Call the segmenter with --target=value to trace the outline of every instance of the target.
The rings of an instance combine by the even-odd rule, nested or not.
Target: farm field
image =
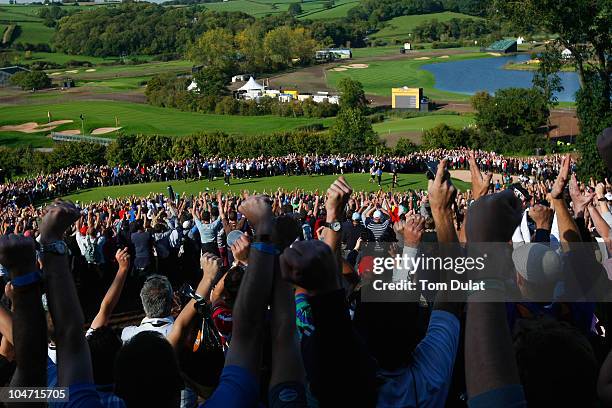
[[[148,105],[125,102],[95,101],[72,102],[0,107],[0,126],[21,124],[27,122],[47,123],[47,112],[51,113],[53,120],[72,120],[74,122],[57,127],[55,131],[74,129],[81,129],[79,115],[85,114],[85,132],[89,133],[92,129],[103,127],[115,126],[115,117],[126,133],[158,134],[172,136],[182,136],[205,131],[221,131],[233,134],[256,134],[290,130],[302,126],[317,123],[329,125],[334,119],[304,118],[288,118],[276,116],[257,116],[243,117],[185,112],[170,108],[162,108]],[[52,140],[46,137],[48,132],[27,134],[13,131],[11,132],[0,132],[0,145],[15,146],[31,143],[33,147],[48,147],[52,145]]]
[[[439,114],[403,119],[397,118],[389,119],[373,125],[374,130],[382,136],[390,134],[403,132],[422,131],[430,129],[440,124],[446,124],[452,127],[465,127],[474,123],[474,119],[470,116],[463,115]]]
[[[338,176],[332,175],[322,176],[282,176],[243,180],[231,179],[231,186],[224,186],[222,177],[212,182],[204,181],[196,181],[187,183],[183,181],[161,182],[95,188],[81,191],[64,197],[73,201],[78,201],[86,204],[93,201],[98,201],[108,197],[146,196],[150,193],[161,193],[166,194],[168,185],[172,186],[175,192],[179,194],[195,195],[207,188],[213,191],[218,190],[238,193],[244,190],[255,191],[260,193],[267,192],[273,192],[280,188],[287,190],[292,190],[298,188],[310,191],[317,189],[325,191]],[[427,189],[427,180],[424,174],[400,174],[398,178],[399,186],[396,190],[401,191],[420,189]],[[347,174],[345,177],[354,190],[377,191],[379,186],[368,182],[370,176],[366,174]],[[456,179],[452,181],[459,190],[464,191],[470,188],[470,184]],[[384,190],[390,190],[391,184],[391,175],[384,173],[382,185]]]
[[[386,22],[385,27],[373,34],[369,36],[371,39],[388,40],[388,41],[396,39],[402,41],[410,39],[410,35],[416,26],[425,21],[435,19],[441,22],[449,21],[454,18],[463,19],[467,18],[476,19],[481,19],[481,18],[454,12],[443,12],[439,13],[419,15],[411,15],[396,17]]]
[[[278,14],[287,11],[291,3],[295,3],[295,0],[232,0],[223,2],[207,3],[204,4],[207,9],[218,11],[238,11],[247,13],[257,17],[262,17],[269,14]],[[317,0],[299,3],[303,12],[297,18],[320,19],[340,18],[345,16],[349,9],[357,5],[358,0],[336,0],[334,6],[328,10],[325,7],[326,0]]]
[[[404,86],[424,88],[424,95],[433,99],[455,101],[467,101],[471,96],[448,92],[435,89],[435,79],[432,73],[420,69],[424,64],[441,63],[466,59],[481,58],[491,56],[480,53],[467,53],[467,54],[433,57],[420,57],[424,59],[402,59],[382,61],[362,61],[369,66],[364,69],[348,69],[342,72],[327,70],[326,75],[327,83],[331,88],[336,88],[338,82],[344,77],[348,76],[361,82],[367,94],[382,96],[391,96],[391,88]]]

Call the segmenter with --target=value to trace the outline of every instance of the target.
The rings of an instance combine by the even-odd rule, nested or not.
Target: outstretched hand
[[[563,196],[563,192],[568,182],[569,178],[570,161],[571,161],[569,156],[565,156],[562,161],[562,164],[558,175],[555,181],[550,194],[553,199],[561,199]]]
[[[472,186],[474,198],[476,200],[482,196],[486,195],[488,192],[492,177],[492,173],[488,173],[483,176],[477,164],[475,158],[474,153],[472,150],[470,153],[469,160]]]
[[[75,222],[79,219],[80,213],[76,206],[73,203],[57,200],[49,206],[40,226],[40,240],[42,244],[48,243],[62,239],[66,230]]]
[[[340,219],[344,208],[348,201],[352,193],[352,189],[343,176],[341,176],[333,182],[327,191],[327,199],[325,204],[326,208],[328,222],[336,221]]]
[[[404,246],[416,247],[420,244],[424,230],[425,218],[420,215],[410,215],[405,221],[401,221],[395,224],[394,227],[396,233],[401,233],[403,237],[404,242]]]
[[[268,196],[258,195],[256,196],[250,196],[241,203],[238,209],[240,213],[242,213],[255,228],[256,232],[259,234],[270,234],[272,231],[273,221],[272,204],[271,200]]]
[[[593,200],[595,193],[591,192],[591,193],[582,194],[578,185],[578,183],[575,175],[573,173],[569,183],[569,190],[570,196],[572,200],[574,212],[577,215],[581,215],[589,204]]]
[[[451,206],[457,193],[457,190],[450,180],[445,178],[447,159],[443,159],[438,165],[437,172],[434,180],[429,180],[428,193],[428,198],[432,211],[445,211],[451,208]]]
[[[0,238],[0,263],[9,270],[11,277],[21,276],[36,270],[36,258],[35,243],[33,239],[19,235],[11,234]]]
[[[284,279],[307,290],[313,295],[327,293],[339,288],[337,277],[337,265],[330,247],[322,241],[316,240],[310,240],[308,241],[299,241],[294,243],[281,254],[280,259],[280,265],[282,276]]]

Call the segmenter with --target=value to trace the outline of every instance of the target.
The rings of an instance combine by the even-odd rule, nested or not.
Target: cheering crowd
[[[436,151],[399,158],[349,157],[293,157],[246,160],[196,159],[135,168],[83,168],[4,185],[0,215],[0,271],[6,284],[0,312],[0,381],[3,385],[69,387],[69,401],[50,404],[77,407],[194,407],[200,405],[215,407],[374,407],[439,407],[612,406],[612,358],[610,341],[612,286],[612,186],[608,181],[579,183],[573,173],[575,163],[568,157],[513,159],[480,152]],[[177,179],[223,176],[228,168],[232,177],[322,173],[340,175],[325,193],[277,190],[269,196],[201,192],[197,196],[159,195],[104,200],[82,207],[58,200],[42,211],[28,201],[88,186]],[[434,250],[453,260],[481,250],[481,243],[497,245],[498,252],[471,279],[481,281],[487,288],[454,293],[441,287],[408,294],[374,293],[378,280],[390,287],[424,278],[450,281],[453,270],[424,271],[413,267],[387,266],[376,272],[377,259],[397,254],[414,257]],[[354,192],[341,173],[380,170],[393,173],[418,170],[436,159],[427,191]],[[135,298],[145,317],[135,326],[112,322],[118,304],[126,297]],[[472,189],[460,193],[450,181],[448,169],[470,169]],[[612,130],[598,140],[599,153],[612,171]],[[26,193],[36,194],[21,202],[14,197]],[[506,173],[501,179],[490,172]]]
[[[0,204],[4,205],[12,203],[22,206],[63,195],[82,189],[105,186],[141,183],[154,181],[189,180],[224,178],[225,184],[229,184],[232,178],[241,179],[285,175],[309,175],[359,173],[369,173],[374,178],[379,177],[384,172],[395,173],[411,173],[423,170],[426,162],[448,158],[450,169],[467,169],[469,152],[466,148],[458,150],[436,150],[416,153],[400,157],[392,157],[368,155],[330,156],[308,155],[303,156],[291,155],[283,157],[262,157],[247,159],[240,158],[200,157],[177,161],[170,161],[147,166],[139,164],[133,167],[127,165],[103,166],[86,165],[63,169],[57,173],[28,178],[12,180],[0,180]],[[477,165],[484,171],[535,178],[539,180],[554,180],[560,165],[560,156],[516,158],[506,157],[490,152],[478,151],[476,155]]]

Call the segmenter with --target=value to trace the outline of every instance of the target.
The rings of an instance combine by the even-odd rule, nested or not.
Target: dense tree
[[[370,120],[364,114],[363,110],[359,108],[346,107],[341,109],[335,121],[330,130],[330,135],[331,151],[338,153],[353,153],[357,154],[375,151],[375,149],[382,146],[377,135],[373,130]]]
[[[476,94],[472,99],[472,105],[476,111],[476,121],[479,128],[486,131],[492,131],[496,130],[514,136],[537,133],[546,124],[549,114],[548,103],[541,91],[535,89],[513,88],[499,89],[493,97],[486,92]]]
[[[234,44],[234,37],[231,31],[225,28],[215,28],[204,33],[189,50],[188,55],[189,59],[196,63],[201,64],[213,69],[219,73],[225,73],[230,74],[235,71],[238,56]]]
[[[10,82],[14,85],[20,86],[23,90],[35,90],[49,88],[51,85],[51,79],[47,76],[45,72],[35,70],[30,72],[19,72],[15,74],[10,78]]]
[[[603,170],[598,161],[594,147],[597,136],[607,127],[612,125],[611,85],[612,65],[612,34],[610,30],[612,17],[612,3],[608,0],[520,0],[512,2],[497,0],[495,6],[501,18],[511,21],[518,28],[536,27],[543,31],[556,33],[554,44],[560,48],[566,48],[572,52],[570,61],[575,67],[580,79],[581,88],[576,98],[578,115],[580,122],[580,133],[577,143],[582,155],[579,165],[579,174],[584,179],[593,176],[602,176]],[[544,64],[543,69],[550,68]]]
[[[367,106],[368,102],[365,96],[365,92],[361,83],[349,77],[344,77],[338,82],[337,88],[340,94],[340,103],[341,109],[352,108],[364,110]]]
[[[302,13],[302,8],[300,4],[301,3],[291,3],[288,8],[288,12],[289,14],[294,16],[298,15]]]

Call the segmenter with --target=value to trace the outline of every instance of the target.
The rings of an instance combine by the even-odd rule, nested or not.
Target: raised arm
[[[59,385],[64,386],[83,383],[92,384],[93,376],[89,346],[83,334],[84,319],[69,265],[67,256],[43,251],[43,268],[47,281],[47,296],[50,313],[54,323],[57,348],[58,375]],[[57,201],[49,207],[40,227],[41,232],[40,237],[41,245],[51,244],[62,240],[65,232],[78,216],[78,210],[70,203]]]
[[[14,320],[12,328],[4,327],[8,334],[12,332],[12,340],[14,345],[17,368],[11,382],[11,386],[31,387],[36,386],[40,387],[46,385],[46,323],[41,301],[41,276],[36,264],[35,242],[30,238],[11,234],[10,236],[0,238],[0,263],[8,269],[13,283],[13,316]]]
[[[119,264],[119,268],[114,279],[106,293],[100,305],[99,311],[92,322],[91,327],[94,330],[107,325],[115,307],[118,302],[121,295],[130,266],[130,255],[127,247],[117,251],[115,258]]]
[[[181,346],[189,328],[197,315],[195,305],[196,301],[192,299],[184,306],[176,320],[167,338],[171,345],[178,351]],[[203,275],[196,290],[196,294],[204,298],[207,298],[212,283],[219,269],[221,259],[209,253],[202,255],[200,262],[203,270]]]

